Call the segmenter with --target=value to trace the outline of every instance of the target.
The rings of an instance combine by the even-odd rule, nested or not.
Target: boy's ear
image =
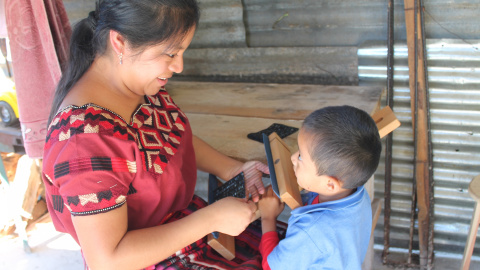
[[[327,184],[327,190],[331,192],[335,192],[339,191],[342,187],[342,185],[340,181],[336,178],[331,176],[324,176],[327,177],[326,186]]]
[[[126,45],[126,43],[125,39],[121,34],[114,30],[110,30],[109,36],[110,38],[110,43],[114,52],[118,55],[123,52]]]

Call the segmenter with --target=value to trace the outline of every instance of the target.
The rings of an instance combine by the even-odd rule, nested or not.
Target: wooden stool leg
[[[468,270],[470,265],[471,257],[473,253],[474,246],[477,235],[480,219],[480,208],[478,202],[475,203],[475,204],[473,216],[471,222],[470,228],[466,244],[463,256],[462,266],[461,269],[466,270]]]

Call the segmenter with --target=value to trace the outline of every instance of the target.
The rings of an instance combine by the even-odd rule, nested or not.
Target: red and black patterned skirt
[[[233,269],[239,270],[242,269],[262,269],[261,265],[262,259],[258,249],[262,235],[261,228],[261,222],[258,220],[249,225],[245,231],[235,238],[235,258],[230,261],[224,258],[207,244],[207,236],[186,247],[170,257],[151,268],[156,270],[192,269],[199,270],[222,269],[228,270]],[[176,212],[165,221],[168,223],[180,219],[192,213],[197,210],[207,206],[206,202],[198,196],[194,196],[193,200],[186,209]],[[286,224],[278,221],[277,228],[280,238],[284,237],[286,230]]]

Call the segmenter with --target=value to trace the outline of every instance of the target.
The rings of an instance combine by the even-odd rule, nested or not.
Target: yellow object
[[[0,97],[0,101],[4,101],[8,103],[14,111],[16,118],[19,118],[18,107],[17,98],[15,88],[14,86],[12,89],[4,90],[6,91],[1,91]]]
[[[16,91],[14,83],[10,79],[6,79],[1,81],[0,88],[0,116],[1,122],[5,125],[9,126],[18,123],[19,114]]]

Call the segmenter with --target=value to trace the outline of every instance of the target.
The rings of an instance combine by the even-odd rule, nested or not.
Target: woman
[[[176,269],[203,269],[219,267],[232,268],[237,266],[250,269],[261,267],[257,249],[260,234],[245,232],[249,243],[237,241],[246,255],[229,262],[217,255],[205,242],[205,236],[214,231],[235,235],[242,233],[248,225],[256,210],[255,203],[244,199],[226,198],[208,206],[194,194],[197,168],[216,175],[223,179],[230,179],[242,171],[246,174],[247,188],[256,202],[264,189],[260,175],[269,171],[264,164],[252,161],[244,164],[223,155],[192,134],[188,120],[171,99],[164,87],[173,74],[183,71],[183,55],[192,40],[199,18],[199,11],[195,0],[105,0],[98,2],[96,10],[75,26],[71,40],[69,62],[58,85],[49,121],[49,126],[44,154],[43,173],[49,210],[57,230],[71,234],[81,247],[88,269],[139,269],[154,265],[157,270],[172,266]]]

